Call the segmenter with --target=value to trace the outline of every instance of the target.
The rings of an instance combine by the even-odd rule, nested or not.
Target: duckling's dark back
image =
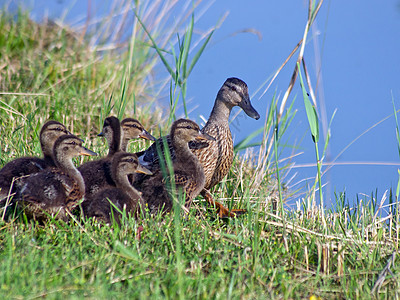
[[[57,138],[61,136],[69,133],[63,124],[53,120],[49,120],[41,127],[40,138],[41,148],[44,156],[43,158],[33,157],[24,157],[18,158],[6,164],[0,171],[0,203],[10,194],[14,194],[16,191],[17,181],[22,177],[39,172],[50,167],[55,167],[55,163],[51,155],[52,149]]]

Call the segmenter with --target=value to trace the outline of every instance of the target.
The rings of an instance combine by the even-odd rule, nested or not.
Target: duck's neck
[[[72,158],[59,157],[56,152],[56,162],[55,160],[56,167],[66,174],[74,180],[76,181],[83,196],[85,189],[84,180],[81,174],[78,170],[73,163]]]
[[[229,105],[217,97],[207,123],[211,122],[214,123],[219,123],[219,124],[228,126],[229,124],[229,118],[232,108],[233,107]]]
[[[126,152],[129,141],[129,139],[122,138],[121,141],[121,145],[120,147],[121,151],[122,151]]]
[[[128,174],[118,174],[117,172],[117,177],[113,178],[115,183],[116,183],[117,188],[118,188],[122,190],[129,196],[132,201],[137,201],[137,205],[138,203],[143,201],[140,194],[130,183],[129,179]],[[141,203],[142,206],[145,203]]]
[[[110,140],[107,141],[109,145],[109,150],[108,155],[109,157],[120,151],[121,151],[122,137],[120,128],[115,128],[113,131],[113,133]]]

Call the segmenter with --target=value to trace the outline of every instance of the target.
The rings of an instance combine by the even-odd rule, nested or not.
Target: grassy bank
[[[178,221],[169,215],[164,219],[126,220],[121,227],[103,227],[78,218],[67,224],[53,220],[43,226],[27,222],[19,212],[0,220],[0,298],[101,298],[175,298],[226,299],[307,298],[314,296],[324,298],[384,298],[391,299],[398,297],[400,268],[396,256],[398,249],[398,212],[393,208],[386,219],[380,218],[381,200],[395,201],[395,195],[386,194],[380,200],[373,194],[370,200],[361,198],[357,207],[350,207],[344,195],[338,195],[332,211],[325,211],[324,215],[305,198],[300,200],[298,209],[277,214],[272,211],[272,202],[279,199],[273,153],[279,153],[279,140],[288,128],[285,124],[275,136],[277,152],[266,140],[264,151],[269,157],[236,157],[229,176],[212,191],[214,196],[229,207],[248,208],[248,213],[242,217],[223,221],[198,197],[188,216],[178,215]],[[55,119],[64,123],[68,129],[83,138],[87,147],[102,154],[107,150],[104,141],[96,137],[105,116],[111,114],[125,117],[134,116],[158,136],[158,129],[152,124],[161,124],[161,132],[167,132],[169,116],[163,115],[156,101],[165,82],[149,75],[155,72],[159,58],[142,28],[138,24],[129,43],[120,45],[111,51],[100,52],[88,46],[81,34],[56,24],[35,24],[23,13],[15,20],[2,12],[0,23],[0,167],[14,158],[26,155],[40,155],[38,132],[46,119]],[[272,100],[265,132],[273,131],[277,104]],[[166,44],[157,33],[157,26],[148,26],[158,45]],[[142,141],[131,144],[130,151],[137,151],[149,145]],[[139,240],[136,229],[141,225],[144,229]],[[287,114],[280,117],[289,124],[291,115]],[[290,192],[283,190],[283,197]]]

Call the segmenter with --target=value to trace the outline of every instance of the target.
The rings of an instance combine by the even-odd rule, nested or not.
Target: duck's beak
[[[259,113],[255,110],[250,101],[250,99],[248,96],[242,100],[239,104],[239,108],[240,106],[248,116],[253,118],[257,120],[260,118],[260,117]]]
[[[136,173],[140,173],[148,175],[153,175],[153,173],[149,170],[140,164],[139,163],[136,171]]]
[[[199,135],[195,137],[197,138],[194,139],[199,140],[206,140],[215,141],[216,139],[208,134],[206,133],[199,132]]]
[[[80,155],[91,156],[97,156],[97,153],[94,152],[82,146],[81,149],[80,153],[79,153]]]
[[[148,132],[144,129],[143,130],[139,135],[140,138],[147,139],[147,140],[156,141],[156,138],[154,137]]]

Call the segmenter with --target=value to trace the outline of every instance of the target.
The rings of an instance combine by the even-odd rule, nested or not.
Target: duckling
[[[83,177],[73,164],[72,159],[80,155],[94,156],[96,153],[82,146],[82,140],[74,135],[63,135],[56,140],[53,149],[53,158],[56,166],[32,175],[22,181],[17,191],[17,204],[23,207],[27,216],[39,221],[44,221],[50,215],[61,220],[67,221],[69,217],[67,211],[73,210],[83,196],[85,190]]]
[[[176,190],[171,193],[176,193],[179,189],[186,195],[185,204],[189,206],[193,198],[197,196],[204,187],[206,180],[202,166],[199,162],[198,158],[190,151],[188,142],[196,140],[205,140],[212,141],[215,139],[206,133],[202,133],[198,125],[194,121],[183,119],[179,119],[172,124],[170,135],[173,150],[175,154],[175,158],[173,162],[174,179]],[[173,203],[169,195],[170,189],[168,186],[168,177],[164,176],[161,170],[157,170],[153,176],[147,176],[141,183],[138,189],[142,192],[142,196],[151,213],[155,213],[161,209],[165,212],[169,212],[173,208]]]
[[[109,146],[109,151],[107,156],[101,159],[95,161],[91,161],[81,165],[78,169],[81,173],[85,182],[85,192],[86,196],[94,195],[101,189],[105,187],[115,187],[115,183],[111,174],[111,161],[113,156],[117,153],[125,150],[130,139],[141,137],[149,139],[155,139],[151,135],[147,133],[139,122],[133,119],[127,119],[123,120],[123,124],[121,126],[119,119],[113,116],[110,116],[105,119],[102,131],[98,136],[104,136],[106,139]]]
[[[0,201],[7,199],[8,195],[12,196],[15,192],[15,184],[13,184],[13,180],[28,175],[36,173],[50,167],[55,167],[55,163],[52,157],[53,146],[57,138],[63,135],[70,133],[62,123],[52,120],[45,123],[42,127],[39,135],[41,148],[43,154],[43,158],[35,157],[24,157],[18,158],[6,164],[0,171]]]
[[[125,118],[125,119],[121,121],[121,126],[123,134],[122,136],[123,136],[121,144],[121,150],[123,151],[127,151],[127,147],[130,140],[132,139],[136,139],[141,138],[153,141],[157,140],[147,131],[146,131],[142,124],[137,120],[132,118]]]
[[[246,114],[257,120],[261,117],[251,104],[247,84],[243,81],[237,78],[228,78],[224,83],[218,92],[212,111],[206,124],[201,131],[215,138],[213,141],[193,141],[188,144],[194,154],[199,160],[204,169],[205,177],[205,185],[201,195],[212,205],[217,207],[220,217],[226,217],[244,213],[246,210],[232,210],[231,212],[220,203],[214,200],[209,190],[223,179],[227,174],[233,162],[233,158],[234,154],[232,137],[229,125],[229,117],[233,107],[238,106],[243,109]],[[158,168],[158,157],[156,147],[156,142],[145,151],[138,153],[140,163],[152,171]],[[171,156],[174,157],[173,148],[171,145],[170,137],[167,136]]]
[[[121,150],[121,128],[119,119],[113,116],[112,116],[105,119],[102,130],[97,136],[105,137],[109,147],[108,155],[107,156],[97,160],[84,163],[78,169],[84,179],[85,185],[85,194],[86,196],[97,193],[103,186],[116,186],[111,176],[110,163],[113,155]]]
[[[83,213],[87,217],[94,217],[105,222],[107,224],[112,224],[112,214],[119,225],[121,214],[116,209],[112,207],[111,202],[121,211],[125,208],[127,213],[133,216],[138,212],[139,205],[144,208],[143,200],[140,194],[130,183],[128,176],[135,173],[141,173],[149,175],[153,175],[150,171],[141,166],[138,162],[137,156],[135,154],[124,152],[118,152],[113,156],[111,166],[111,172],[113,179],[116,184],[116,187],[110,187],[102,189],[97,193],[88,197],[83,201],[82,206]]]

